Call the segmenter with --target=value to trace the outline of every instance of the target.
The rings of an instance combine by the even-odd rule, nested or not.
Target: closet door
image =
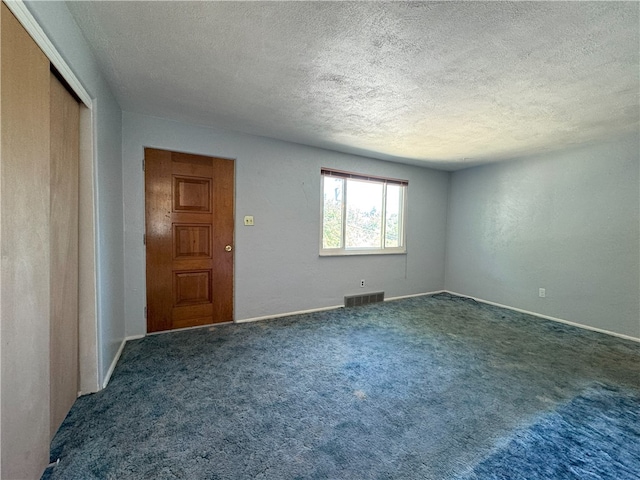
[[[49,244],[50,191],[49,98],[50,81],[49,60],[2,2],[0,37],[0,125],[0,264],[1,408],[1,479],[38,479],[48,462],[50,426],[50,392],[49,381],[50,341],[49,328],[50,306]]]
[[[51,124],[50,145],[51,157],[50,211],[51,309],[50,336],[50,392],[51,396],[50,423],[50,435],[52,439],[76,399],[78,390],[78,176],[79,154],[79,124],[80,106],[53,74],[50,75],[50,120]]]

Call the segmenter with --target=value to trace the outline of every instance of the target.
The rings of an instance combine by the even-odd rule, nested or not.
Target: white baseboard
[[[284,313],[272,315],[268,315],[259,317],[254,317],[245,319],[235,320],[235,323],[246,323],[264,320],[279,318],[296,315],[305,314],[344,308],[344,305],[337,305],[333,306],[325,307]],[[385,298],[385,301],[390,301],[414,297],[434,295],[436,294],[446,292],[443,290],[414,294]]]
[[[503,308],[522,313],[553,321],[584,329],[601,333],[636,342],[640,342],[640,338],[618,333],[603,329],[582,324],[538,313],[498,303],[471,296],[451,291],[445,290],[443,292],[460,297],[469,298],[479,302]]]
[[[201,329],[214,327],[222,325],[227,325],[235,323],[230,321],[228,322],[221,322],[209,324],[193,326],[194,327],[187,327],[175,329],[165,330],[154,332],[148,333],[139,337],[140,338],[147,336],[152,336],[161,335],[169,333],[173,333],[191,330]]]
[[[246,319],[235,320],[235,323],[246,323],[264,320],[279,318],[296,315],[325,311],[338,309],[344,307],[344,305],[339,305],[335,306],[323,307],[320,308],[304,310],[291,312],[265,316],[248,318]]]
[[[433,291],[429,292],[414,294],[385,298],[385,301],[392,301],[409,298],[424,296],[430,296],[447,292],[444,290],[436,290],[438,291]]]
[[[143,335],[136,335],[134,336],[130,336],[123,339],[117,352],[104,379],[102,386],[102,389],[106,388],[108,384],[126,343],[128,341],[137,339],[145,337]]]

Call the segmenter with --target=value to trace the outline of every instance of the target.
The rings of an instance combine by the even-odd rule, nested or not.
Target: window
[[[409,181],[376,177],[332,170],[322,169],[322,221],[320,251],[321,255],[406,253],[405,232],[406,191]]]

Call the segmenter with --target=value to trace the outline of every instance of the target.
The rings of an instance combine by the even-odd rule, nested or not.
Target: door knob
[[[225,251],[227,252],[231,252],[232,250],[232,246],[230,245],[226,245],[225,247]]]

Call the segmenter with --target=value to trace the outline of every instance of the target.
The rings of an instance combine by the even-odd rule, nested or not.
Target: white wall
[[[573,149],[569,151],[458,171],[452,175],[449,204],[446,273],[447,290],[621,334],[640,338],[640,225],[639,140],[637,134],[610,143]],[[546,298],[538,298],[538,287],[546,288]]]
[[[236,159],[235,319],[239,320],[343,304],[343,295],[371,291],[385,291],[387,298],[443,289],[448,173],[386,162],[247,135],[230,133],[132,113],[123,112],[123,156],[125,227],[125,309],[128,336],[146,333],[146,324],[143,315],[145,303],[145,255],[142,241],[144,230],[144,185],[141,164],[144,146]],[[409,180],[408,207],[408,254],[330,258],[318,256],[320,211],[320,167],[327,167]],[[242,221],[245,214],[255,216],[255,227],[245,227]],[[359,286],[359,280],[364,278],[368,284],[363,290]]]
[[[121,157],[122,133],[120,108],[101,72],[81,33],[64,2],[27,1],[27,7],[93,99],[96,131],[94,136],[96,158],[97,232],[98,343],[99,383],[102,383],[124,337],[123,249],[122,161]]]

